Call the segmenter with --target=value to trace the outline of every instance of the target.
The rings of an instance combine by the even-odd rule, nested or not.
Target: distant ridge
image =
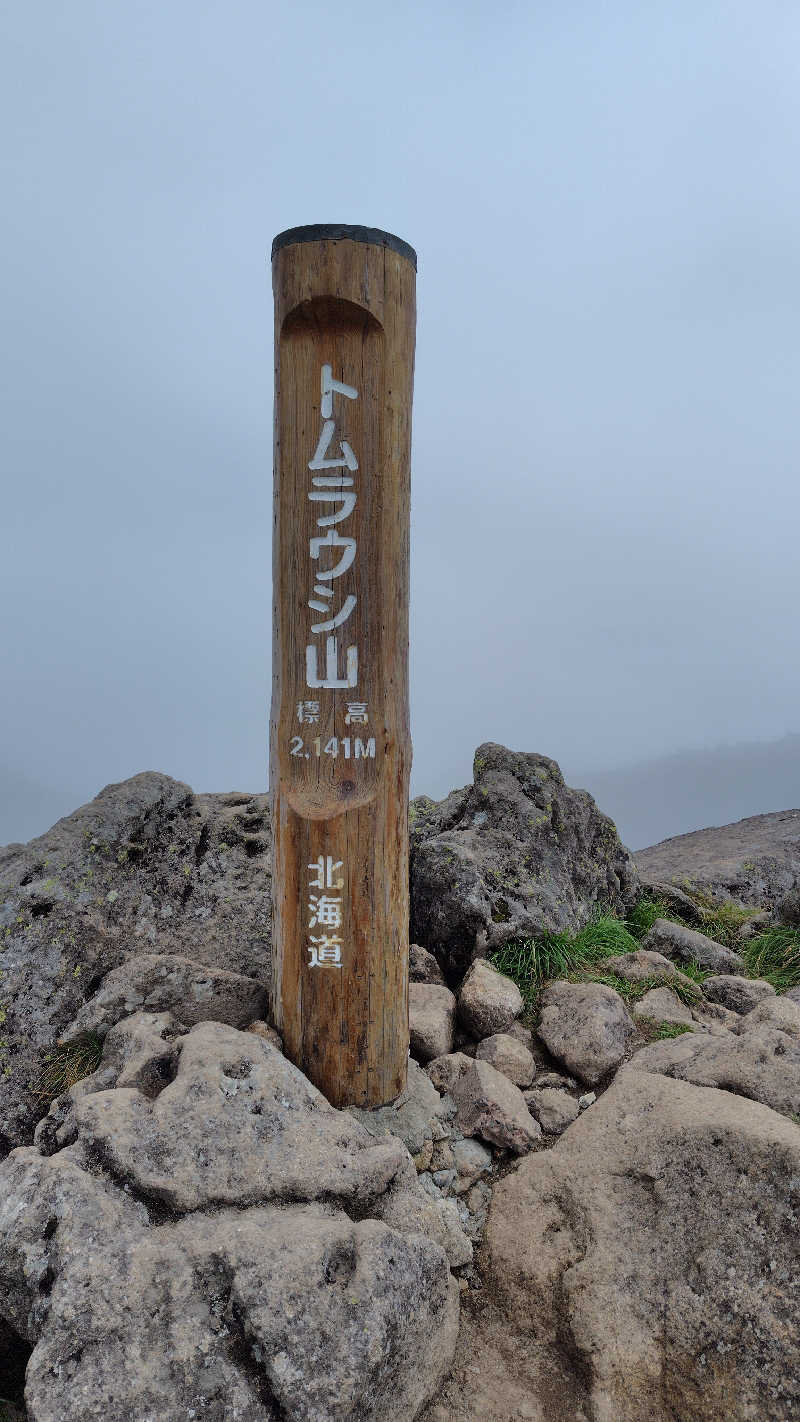
[[[632,849],[648,847],[667,838],[711,826],[721,826],[748,817],[800,805],[800,733],[792,733],[772,742],[754,742],[703,750],[687,750],[617,769],[583,772],[564,771],[569,783],[589,790],[601,809],[614,819],[623,842]]]

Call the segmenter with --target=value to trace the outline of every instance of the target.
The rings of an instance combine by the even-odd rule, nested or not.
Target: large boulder
[[[514,982],[483,959],[478,959],[471,965],[462,983],[458,998],[458,1017],[466,1031],[478,1039],[507,1031],[522,1012],[524,1004],[520,990]]]
[[[270,972],[270,834],[266,795],[239,794],[195,795],[187,785],[150,771],[104,789],[95,799],[28,844],[0,849],[0,930],[3,947],[2,999],[7,1012],[0,1047],[0,1158],[15,1144],[30,1141],[35,1123],[47,1105],[40,1098],[44,1058],[112,970],[141,954],[171,955],[256,981],[255,996],[261,997]]]
[[[549,984],[542,995],[542,1008],[537,1031],[553,1058],[587,1085],[594,1085],[620,1064],[635,1033],[635,1027],[619,994],[611,988],[601,983],[557,981]]]
[[[567,788],[557,763],[541,755],[512,751],[491,742],[478,747],[474,762],[474,784],[438,804],[424,799],[413,802],[411,822],[411,936],[435,951],[453,985],[477,952],[486,952],[508,941],[582,927],[598,904],[622,911],[635,899],[638,881],[632,858],[620,841],[613,822],[598,810],[589,792]]]
[[[598,1103],[576,1120],[551,1150],[531,1155],[496,1185],[484,1254],[489,1307],[465,1332],[463,1355],[473,1364],[468,1391],[482,1393],[477,1406],[460,1409],[452,1389],[444,1415],[468,1418],[590,1418],[595,1422],[788,1422],[800,1413],[800,1380],[796,1364],[800,1323],[793,1299],[800,1266],[800,1237],[795,1226],[800,1200],[800,1129],[762,1105],[626,1068]],[[501,1390],[508,1410],[495,1406]]]
[[[53,1106],[54,1131],[39,1130],[41,1148],[18,1147],[0,1167],[0,1319],[30,1353],[25,1394],[29,1422],[83,1422],[96,1416],[174,1422],[191,1416],[261,1422],[382,1422],[388,1415],[411,1422],[434,1392],[452,1356],[458,1324],[458,1288],[449,1271],[445,1245],[454,1243],[461,1263],[472,1257],[468,1239],[424,1194],[404,1145],[390,1136],[377,1140],[348,1114],[334,1110],[269,1041],[219,1023],[200,1024],[187,1033],[167,1014],[141,1014],[109,1030],[100,1071]],[[175,1075],[160,1084],[145,1073],[149,1094],[128,1082],[166,1050],[175,1054]]]
[[[800,808],[754,816],[721,827],[713,827],[673,837],[635,853],[634,858],[643,880],[671,883],[682,890],[697,888],[719,901],[732,900],[746,907],[772,908],[783,902],[800,877]]]

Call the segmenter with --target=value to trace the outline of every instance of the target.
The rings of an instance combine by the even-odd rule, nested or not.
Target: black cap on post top
[[[271,255],[274,260],[275,253],[283,248],[294,244],[318,241],[336,241],[347,240],[387,247],[409,260],[416,271],[417,267],[417,256],[415,250],[400,238],[380,229],[356,225],[340,224],[313,224],[288,229],[276,236],[273,241]]]

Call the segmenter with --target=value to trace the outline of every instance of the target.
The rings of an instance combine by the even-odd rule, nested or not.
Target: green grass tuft
[[[738,947],[744,959],[748,976],[763,979],[771,983],[778,994],[800,984],[800,930],[788,928],[773,928],[755,936]]]
[[[701,1000],[692,987],[676,978],[654,975],[637,980],[629,980],[613,973],[594,970],[587,974],[583,974],[580,980],[591,980],[611,987],[628,1003],[633,1003],[639,1000],[652,989],[666,986],[672,990],[678,998],[688,1006],[692,1006]]]
[[[692,1027],[687,1024],[660,1022],[655,1019],[647,1017],[642,1017],[637,1020],[637,1027],[650,1041],[671,1040],[692,1031]]]
[[[103,1042],[95,1033],[88,1032],[63,1046],[58,1046],[44,1057],[45,1064],[40,1083],[39,1098],[49,1103],[85,1077],[92,1074],[98,1067],[102,1058]]]
[[[639,941],[645,937],[657,919],[662,918],[668,918],[672,916],[669,905],[664,901],[647,897],[640,898],[629,914],[626,925],[633,937]]]
[[[594,964],[608,957],[636,951],[638,944],[622,921],[601,913],[576,934],[549,934],[540,939],[507,944],[489,956],[493,965],[517,984],[528,1009],[534,1008],[544,982],[559,978],[566,979],[584,974]]]

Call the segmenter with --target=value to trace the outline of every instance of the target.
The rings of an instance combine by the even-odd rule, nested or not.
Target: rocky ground
[[[486,745],[476,753],[476,784],[442,802],[416,801],[412,821],[411,1057],[407,1092],[381,1111],[336,1111],[283,1055],[263,988],[269,954],[268,817],[261,797],[197,796],[164,776],[146,775],[109,789],[37,842],[1,851],[5,1078],[0,1132],[0,1396],[12,1421],[271,1419],[282,1422],[510,1422],[770,1422],[800,1416],[798,1293],[800,1289],[800,987],[800,934],[794,933],[800,842],[780,819],[781,870],[767,870],[761,833],[758,896],[740,890],[737,876],[680,861],[677,841],[631,858],[588,795],[565,787],[555,762]]]

